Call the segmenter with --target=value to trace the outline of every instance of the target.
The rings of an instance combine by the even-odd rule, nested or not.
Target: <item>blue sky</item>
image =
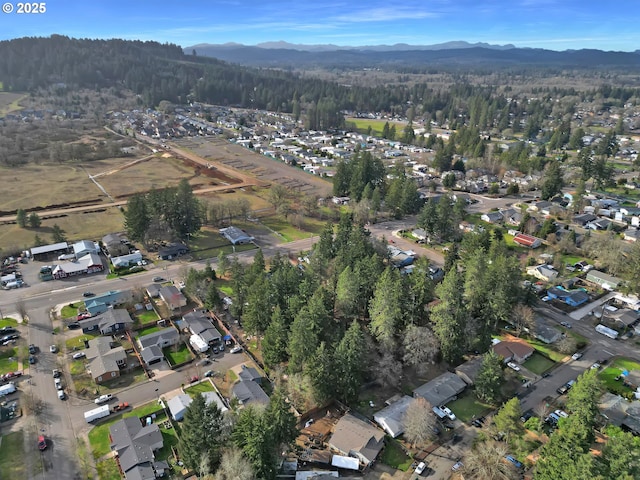
[[[369,45],[404,43],[415,45],[425,45],[457,40],[560,50],[586,48],[627,51],[640,49],[640,0],[328,0],[324,1],[286,0],[154,0],[47,0],[45,14],[0,13],[0,40],[28,36],[47,36],[55,33],[81,38],[116,38],[150,40],[175,43],[184,47],[200,43],[220,43],[235,42],[250,45],[268,41],[283,41],[308,44]],[[18,2],[10,0],[15,9]]]

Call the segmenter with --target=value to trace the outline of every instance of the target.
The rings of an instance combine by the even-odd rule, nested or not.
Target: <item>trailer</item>
[[[84,414],[85,420],[89,423],[93,422],[99,419],[107,416],[111,413],[109,405],[103,405],[103,406],[87,411]]]
[[[15,383],[11,382],[10,383],[0,386],[0,396],[4,396],[16,392],[17,388],[16,389]]]
[[[205,341],[198,335],[194,335],[196,334],[190,336],[189,342],[193,349],[197,352],[202,353],[206,352],[209,348],[209,344]]]
[[[609,328],[602,324],[598,324],[595,328],[596,331],[608,337],[616,340],[619,334],[616,330]]]

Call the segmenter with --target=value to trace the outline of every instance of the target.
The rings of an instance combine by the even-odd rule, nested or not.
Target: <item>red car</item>
[[[47,447],[47,442],[44,436],[40,435],[38,438],[38,449],[41,451],[45,450]]]
[[[78,322],[79,321],[84,319],[89,318],[91,317],[91,313],[87,312],[82,312],[84,313],[80,313],[77,317]]]

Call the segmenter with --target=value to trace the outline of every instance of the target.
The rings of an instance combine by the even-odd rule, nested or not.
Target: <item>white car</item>
[[[563,410],[557,409],[559,410],[555,410],[554,412],[557,416],[565,418],[568,418],[569,415],[565,412]]]
[[[440,410],[451,420],[456,420],[456,416],[455,415],[448,407],[444,406],[439,406]]]
[[[59,399],[61,400],[65,400],[66,398],[66,392],[65,394],[64,390],[58,390],[57,393]]]
[[[52,345],[49,347],[50,353],[55,353],[53,354],[57,353],[58,349],[56,345]]]
[[[582,353],[577,352],[573,354],[572,357],[573,360],[578,360],[582,357]]]
[[[100,404],[108,402],[113,398],[112,394],[103,394],[105,395],[101,395],[93,401],[97,404]]]
[[[461,461],[457,461],[452,467],[452,471],[457,471],[463,468],[464,466],[464,465]]]
[[[234,354],[236,353],[240,353],[242,351],[242,347],[239,345],[237,345],[230,349],[230,353]]]
[[[426,463],[424,462],[420,462],[417,466],[414,472],[419,475],[423,473],[426,467]]]
[[[73,354],[72,358],[75,360],[85,358],[86,356],[85,352],[80,351],[82,352],[77,352]]]
[[[519,365],[514,362],[509,362],[508,361],[507,366],[517,372],[521,370]]]
[[[56,390],[63,390],[63,388],[62,383],[60,378],[59,377],[54,379],[54,383],[56,388]]]
[[[594,363],[590,368],[592,369],[596,369],[596,370],[600,368],[601,367],[600,363],[596,363],[598,362]]]

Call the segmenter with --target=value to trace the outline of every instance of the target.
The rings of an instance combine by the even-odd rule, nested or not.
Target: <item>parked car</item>
[[[72,322],[67,325],[67,328],[72,330],[81,328],[80,324],[76,322]]]
[[[215,376],[213,370],[208,370],[204,373],[204,377],[207,378]]]
[[[91,313],[87,312],[83,312],[77,315],[77,321],[80,321],[89,318],[91,318]]]
[[[572,357],[573,360],[579,360],[583,355],[582,353],[578,352],[577,352],[573,354]]]
[[[56,345],[50,345],[49,349],[50,353],[52,353],[54,354],[58,352],[58,349]]]
[[[52,374],[53,374],[53,378],[59,378],[61,376],[61,372],[57,369],[53,369]]]
[[[419,475],[423,473],[426,467],[426,463],[424,462],[420,462],[415,469],[414,473],[418,474]]]
[[[87,291],[83,293],[83,297],[91,297],[95,296],[95,293],[88,291]]]
[[[572,328],[571,324],[565,321],[560,322],[561,325],[568,329],[571,329]]]
[[[513,362],[509,362],[508,361],[507,366],[515,371],[520,371],[520,367],[517,363]]]
[[[562,410],[558,409],[553,412],[560,417],[567,418],[569,415],[565,412]]]
[[[57,377],[59,378],[54,378],[54,384],[56,388],[56,390],[63,390],[63,388],[61,378]]]
[[[57,394],[59,399],[61,400],[65,400],[66,398],[66,392],[65,394],[64,390],[57,390]]]
[[[28,347],[28,350],[30,354],[35,354],[37,352],[37,348],[34,344],[30,344]]]
[[[72,357],[75,360],[85,358],[86,356],[85,352],[81,351],[73,354]]]
[[[454,413],[447,407],[443,405],[444,406],[440,406],[440,408],[450,420],[456,420],[456,417]]]
[[[37,362],[37,358],[33,355],[29,355],[28,360],[29,364],[35,364]]]
[[[594,369],[599,369],[601,366],[601,364],[596,362],[597,363],[595,363],[589,368]]]
[[[504,458],[509,462],[513,464],[516,468],[522,468],[523,466],[523,464],[516,459],[516,458],[511,455],[506,455]]]
[[[41,434],[38,438],[37,444],[38,448],[40,451],[44,451],[47,447],[47,442],[44,436],[42,435]]]
[[[13,328],[15,327],[6,326],[1,328],[0,329],[0,334],[4,335],[8,334],[17,333],[17,329]]]
[[[239,345],[237,345],[230,349],[230,353],[234,354],[236,353],[240,353],[242,351],[242,347]]]
[[[153,282],[163,282],[166,280],[162,277],[158,276],[154,277],[153,278]]]
[[[121,402],[113,407],[113,411],[116,412],[121,411],[128,408],[129,406],[130,405],[126,402]]]
[[[457,471],[461,470],[464,466],[464,465],[461,461],[457,461],[452,467],[452,471]]]
[[[525,423],[527,421],[533,416],[533,411],[530,409],[523,413],[523,414],[520,419],[521,421],[521,422]]]
[[[112,394],[104,394],[102,395],[101,395],[94,400],[94,403],[99,404],[106,403],[112,400],[113,396]]]

